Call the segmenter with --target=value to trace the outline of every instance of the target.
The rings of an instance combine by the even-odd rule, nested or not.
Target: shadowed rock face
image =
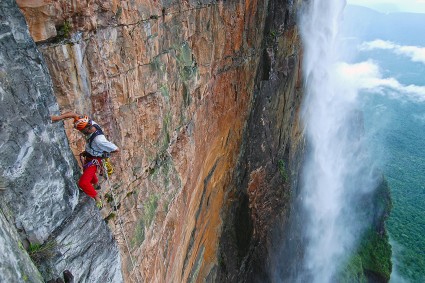
[[[298,1],[109,1],[38,1],[34,2],[21,0],[19,4],[26,17],[31,33],[46,61],[52,79],[54,91],[61,110],[68,109],[87,114],[102,125],[110,140],[120,147],[120,154],[112,159],[116,169],[112,178],[113,196],[105,183],[103,194],[110,201],[102,211],[119,245],[125,282],[136,281],[137,277],[146,282],[183,282],[205,280],[211,282],[233,278],[245,256],[251,255],[250,260],[266,258],[266,251],[258,253],[267,241],[267,231],[275,221],[267,216],[276,208],[282,215],[289,192],[289,173],[296,160],[294,153],[298,143],[297,114],[300,96],[294,89],[299,79],[298,71],[300,64],[299,39],[295,23]],[[69,122],[65,122],[65,129],[74,155],[78,154],[84,144]],[[240,239],[242,245],[241,260],[233,264],[222,261],[220,250],[229,248],[229,258]],[[240,224],[237,238],[227,246],[220,245],[234,230],[225,228],[235,221]],[[255,273],[254,264],[245,274]],[[230,270],[228,274],[222,270],[223,263]],[[118,226],[120,218],[123,222],[124,232]],[[265,262],[259,262],[259,273]],[[124,236],[130,243],[126,247]]]
[[[70,269],[78,281],[103,282],[107,279],[122,282],[118,249],[107,226],[102,220],[94,206],[93,201],[85,197],[79,199],[78,189],[74,183],[79,171],[68,145],[65,133],[60,124],[52,126],[50,122],[50,115],[58,111],[48,71],[41,56],[29,34],[24,18],[16,5],[15,0],[0,1],[0,128],[0,147],[2,153],[0,157],[0,173],[1,189],[0,194],[1,222],[0,239],[2,247],[0,282],[41,282],[59,275],[66,269]],[[49,258],[41,258],[42,277],[24,251],[26,247],[49,242],[54,244],[49,252]],[[76,244],[79,248],[69,249]],[[86,204],[77,204],[83,200]]]
[[[286,233],[290,211],[291,199],[297,184],[303,154],[304,142],[300,127],[299,114],[302,95],[300,71],[299,66],[302,56],[296,22],[297,5],[280,1],[270,1],[265,30],[264,54],[258,69],[252,107],[245,130],[241,153],[236,170],[236,174],[231,186],[233,198],[225,218],[223,232],[221,236],[219,254],[220,261],[219,274],[220,282],[274,282],[272,275],[276,266],[274,255]]]

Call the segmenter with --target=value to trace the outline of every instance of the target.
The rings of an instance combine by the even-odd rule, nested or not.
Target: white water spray
[[[301,190],[303,212],[307,220],[304,227],[306,241],[303,265],[296,279],[297,282],[332,282],[355,247],[366,224],[362,212],[358,210],[358,204],[362,194],[366,194],[375,188],[376,183],[371,173],[371,168],[363,149],[363,123],[361,114],[358,110],[356,90],[347,88],[338,75],[337,61],[339,57],[338,40],[338,29],[341,24],[342,13],[345,6],[345,0],[311,0],[308,8],[303,15],[301,24],[303,41],[305,49],[304,75],[306,86],[306,93],[303,111],[303,117],[308,145]]]

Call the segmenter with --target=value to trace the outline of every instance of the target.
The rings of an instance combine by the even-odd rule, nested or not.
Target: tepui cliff
[[[269,270],[275,247],[280,244],[290,224],[291,203],[295,197],[305,146],[300,111],[303,94],[301,70],[303,57],[297,19],[302,1],[254,0],[216,1],[139,0],[103,1],[60,0],[52,1],[3,0],[0,4],[0,92],[1,96],[0,169],[0,238],[5,256],[0,257],[0,282],[43,282],[62,277],[65,270],[71,271],[75,282],[273,282]],[[110,157],[115,170],[108,181],[101,177],[103,208],[99,210],[92,199],[76,186],[82,171],[78,156],[84,149],[84,137],[73,128],[72,120],[52,124],[50,116],[70,111],[87,115],[101,125],[108,139],[119,147],[119,153]]]

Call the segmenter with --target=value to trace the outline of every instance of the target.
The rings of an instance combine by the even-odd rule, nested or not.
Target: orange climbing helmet
[[[88,116],[77,116],[75,117],[74,118],[74,128],[80,131],[81,131],[92,124],[90,118],[89,120]]]

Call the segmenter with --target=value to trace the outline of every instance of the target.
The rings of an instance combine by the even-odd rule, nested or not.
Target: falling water
[[[293,281],[300,282],[332,282],[357,244],[366,225],[365,215],[358,207],[362,196],[374,189],[376,184],[371,167],[364,150],[363,125],[362,116],[359,110],[356,90],[348,88],[339,75],[338,61],[341,51],[338,45],[338,29],[341,24],[343,10],[346,4],[344,0],[311,0],[303,14],[301,23],[305,61],[303,67],[306,90],[303,112],[306,136],[308,144],[301,188],[302,212],[307,220],[304,224],[304,250],[303,263]]]

